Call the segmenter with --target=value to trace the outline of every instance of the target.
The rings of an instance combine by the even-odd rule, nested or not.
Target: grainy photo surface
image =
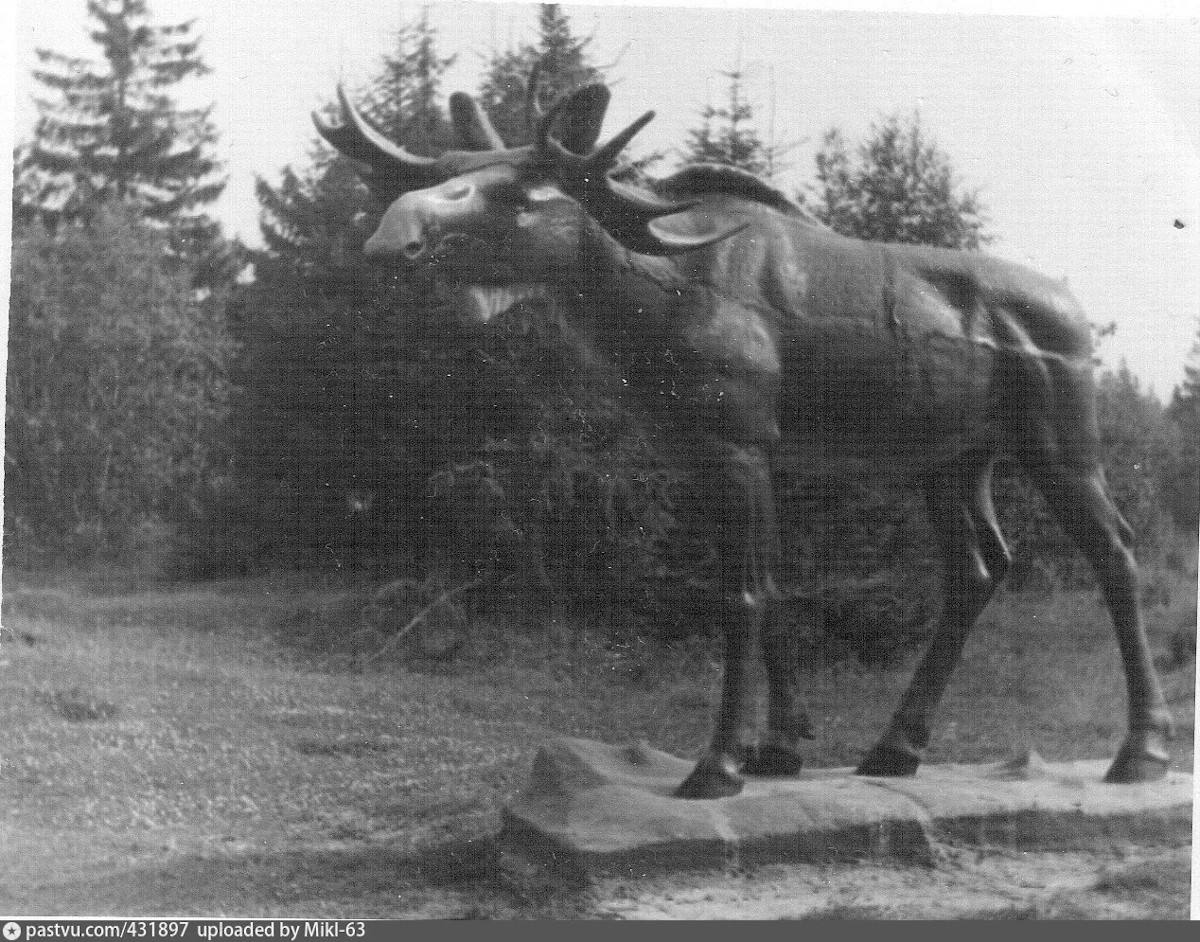
[[[1186,919],[1191,901],[1198,525],[1200,513],[1200,18],[1175,4],[1099,17],[1061,8],[999,16],[962,12],[315,0],[18,0],[4,113],[7,338],[0,647],[0,917],[388,919]]]

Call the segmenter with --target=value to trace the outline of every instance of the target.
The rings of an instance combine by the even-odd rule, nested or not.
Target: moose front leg
[[[738,794],[742,789],[744,781],[740,773],[753,748],[755,705],[750,670],[756,653],[761,615],[754,605],[731,602],[723,614],[724,661],[721,699],[711,743],[693,770],[675,792],[678,797],[712,799]]]
[[[717,443],[710,445],[709,459],[700,470],[705,485],[700,491],[710,516],[715,518],[719,573],[718,577],[725,648],[722,694],[711,745],[675,794],[687,798],[719,798],[739,793],[743,787],[742,770],[758,772],[759,758],[769,759],[773,769],[798,770],[798,761],[781,761],[795,739],[794,707],[776,701],[793,689],[780,687],[772,676],[772,726],[778,725],[761,748],[754,745],[756,706],[752,676],[753,662],[758,652],[761,630],[769,608],[778,596],[772,573],[779,557],[779,540],[767,454],[762,447]]]
[[[803,764],[799,748],[801,739],[815,739],[810,718],[800,687],[799,643],[795,631],[778,616],[778,607],[769,602],[760,639],[763,661],[768,681],[769,694],[767,731],[743,767],[745,773],[760,776],[789,776],[799,774]],[[774,608],[776,617],[770,617]]]

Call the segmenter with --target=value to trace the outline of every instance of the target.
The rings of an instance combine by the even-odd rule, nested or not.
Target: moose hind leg
[[[708,478],[709,487],[702,492],[709,501],[709,514],[715,515],[719,589],[721,597],[725,648],[722,694],[711,745],[675,793],[683,798],[717,798],[739,793],[743,787],[742,767],[758,753],[752,745],[756,708],[751,672],[758,652],[760,630],[769,605],[776,594],[772,572],[778,553],[778,533],[774,514],[769,465],[764,448],[720,443],[712,445],[714,461],[701,470]]]
[[[1128,700],[1128,732],[1106,776],[1107,782],[1124,783],[1156,780],[1165,776],[1170,759],[1168,742],[1174,737],[1173,721],[1152,659],[1138,604],[1137,567],[1131,548],[1133,533],[1111,500],[1101,467],[1080,470],[1051,465],[1029,469],[1058,521],[1091,564],[1103,592],[1117,638],[1126,677]]]
[[[996,520],[991,490],[991,459],[972,464],[966,471],[936,475],[925,484],[931,524],[940,538],[944,567],[943,609],[937,628],[907,690],[884,735],[859,764],[857,774],[875,776],[898,776],[915,774],[929,740],[932,718],[958,662],[969,632],[1009,568],[1011,558]]]

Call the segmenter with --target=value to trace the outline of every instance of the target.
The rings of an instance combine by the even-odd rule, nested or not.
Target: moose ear
[[[558,121],[559,133],[555,135],[564,148],[573,153],[583,155],[591,153],[599,137],[610,98],[610,91],[605,85],[591,83],[570,93],[561,111]]]

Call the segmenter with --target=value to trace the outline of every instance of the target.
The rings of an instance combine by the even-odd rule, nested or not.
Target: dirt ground
[[[222,915],[375,917],[417,919],[509,919],[542,918],[642,920],[921,919],[1187,919],[1191,868],[1190,847],[1126,847],[1118,851],[1083,853],[1023,853],[972,848],[944,848],[935,867],[872,862],[813,865],[774,865],[749,872],[672,874],[636,880],[597,879],[585,886],[565,886],[500,867],[488,842],[436,848],[419,860],[390,852],[382,840],[341,842],[336,846],[301,839],[290,849],[225,846],[188,848],[174,835],[159,841],[130,841],[82,852],[78,844],[10,825],[0,832],[6,876],[0,886],[0,910],[13,915]]]
[[[493,843],[501,807],[523,788],[538,744],[555,735],[652,739],[676,750],[705,735],[708,708],[696,691],[711,686],[712,676],[601,679],[592,666],[577,670],[518,654],[480,669],[349,671],[278,642],[280,625],[293,630],[307,603],[300,588],[251,586],[242,594],[221,590],[100,596],[57,587],[7,592],[0,648],[0,911],[8,915],[131,915],[515,919],[1187,918],[1190,892],[1190,834],[1179,834],[1177,847],[1124,846],[1088,853],[1017,853],[999,848],[943,847],[932,868],[867,861],[824,866],[770,866],[747,872],[689,874],[567,885],[515,866]],[[904,681],[902,671],[838,678],[841,695],[855,682],[880,700]],[[1192,668],[1171,675],[1181,725],[1191,737]],[[843,733],[857,716],[849,714],[835,741],[864,739],[880,718],[863,719],[863,732]],[[952,746],[961,752],[971,733],[965,712]],[[1093,706],[1070,700],[1081,724],[1092,723]]]
[[[1191,871],[1188,849],[1129,849],[1116,854],[998,852],[947,848],[933,868],[860,863],[835,866],[774,866],[750,875],[655,880],[632,888],[619,884],[603,888],[595,913],[622,919],[1130,919],[1187,917],[1187,907],[1179,905]]]

